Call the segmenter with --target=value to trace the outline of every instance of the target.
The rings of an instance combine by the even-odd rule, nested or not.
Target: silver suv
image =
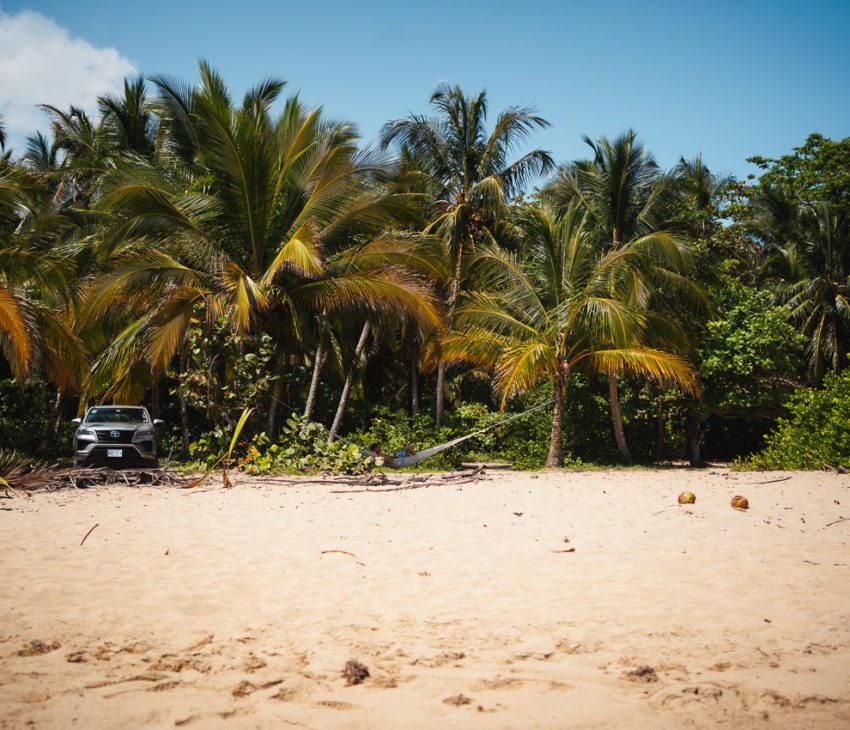
[[[151,419],[146,408],[139,406],[110,405],[90,407],[82,419],[76,418],[71,421],[78,426],[73,439],[74,459],[79,466],[97,465],[120,466],[156,466],[157,460],[155,427],[163,423],[160,419]]]

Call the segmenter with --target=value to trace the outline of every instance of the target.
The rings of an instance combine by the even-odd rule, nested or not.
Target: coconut
[[[731,499],[731,506],[737,509],[744,510],[748,509],[749,505],[748,500],[745,496],[737,495]]]
[[[696,500],[695,495],[689,491],[685,491],[680,493],[678,497],[678,504],[694,504]]]

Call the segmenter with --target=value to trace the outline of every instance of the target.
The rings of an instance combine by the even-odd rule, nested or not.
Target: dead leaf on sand
[[[644,682],[649,683],[658,681],[658,678],[654,668],[648,665],[641,665],[623,674],[626,679],[636,682]]]
[[[459,694],[448,697],[443,700],[443,703],[455,706],[461,706],[471,704],[472,700],[461,693]]]
[[[17,652],[17,656],[26,657],[40,655],[54,651],[60,648],[61,644],[55,640],[49,643],[38,640],[32,640],[29,644]]]
[[[362,683],[365,679],[369,677],[369,671],[367,667],[361,663],[354,660],[348,660],[342,672],[342,676],[348,685],[354,685]]]

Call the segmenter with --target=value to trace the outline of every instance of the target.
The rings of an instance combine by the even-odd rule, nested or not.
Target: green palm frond
[[[443,311],[429,286],[401,270],[388,269],[381,272],[379,276],[365,272],[341,275],[326,279],[304,283],[292,292],[293,299],[301,304],[309,304],[311,309],[334,313],[359,311],[378,315],[403,311],[427,331],[443,325]]]
[[[686,358],[664,351],[648,348],[603,349],[590,352],[576,361],[576,365],[588,367],[597,373],[622,372],[649,377],[664,384],[677,386],[694,396],[698,396],[700,391],[693,366]]]
[[[494,371],[494,384],[502,396],[500,405],[504,408],[509,397],[528,391],[543,379],[552,375],[556,360],[554,347],[546,342],[532,341],[512,344],[504,348]]]
[[[303,276],[311,278],[320,276],[323,271],[323,264],[318,248],[318,237],[314,226],[308,221],[299,228],[289,240],[285,241],[260,280],[262,286],[267,287],[271,285],[282,271],[294,271]]]
[[[144,357],[152,366],[164,369],[178,351],[192,320],[204,298],[205,292],[191,287],[178,287],[170,290],[168,297],[156,311],[152,313],[146,335]]]

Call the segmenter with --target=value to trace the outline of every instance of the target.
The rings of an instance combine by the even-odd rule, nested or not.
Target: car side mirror
[[[158,419],[153,419],[153,425],[156,427],[164,424],[164,420],[160,419],[156,418]]]
[[[71,423],[78,426],[80,425],[82,421],[81,418],[73,418],[72,420],[71,418]]]

